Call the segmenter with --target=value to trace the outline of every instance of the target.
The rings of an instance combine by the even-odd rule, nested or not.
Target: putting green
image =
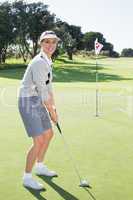
[[[99,91],[99,117],[95,117],[95,93],[96,89],[95,78],[95,60],[89,60],[75,57],[73,62],[68,61],[64,62],[61,60],[56,61],[54,71],[54,83],[55,97],[57,104],[57,108],[59,115],[59,119],[63,132],[65,138],[82,177],[87,179],[90,183],[92,187],[90,191],[97,200],[113,200],[117,199],[122,200],[132,200],[133,192],[132,188],[133,182],[133,149],[132,145],[133,137],[133,92],[132,88],[133,80],[133,66],[132,68],[133,59],[99,59],[99,74],[100,82],[97,87]],[[25,161],[25,155],[28,149],[31,144],[31,140],[27,138],[24,128],[17,109],[17,91],[24,69],[0,70],[0,106],[1,110],[0,115],[1,122],[0,125],[1,129],[0,139],[1,143],[0,148],[0,199],[12,200],[16,200],[20,199],[29,200],[37,199],[42,200],[87,200],[92,199],[89,192],[79,187],[79,181],[66,152],[61,138],[55,126],[54,128],[55,136],[52,141],[46,157],[46,163],[50,168],[55,170],[59,174],[59,178],[48,179],[40,177],[35,178],[43,183],[46,190],[40,193],[25,189],[22,185],[22,178]]]

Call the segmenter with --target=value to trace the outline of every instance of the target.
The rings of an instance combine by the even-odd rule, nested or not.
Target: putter
[[[80,175],[77,167],[73,160],[72,156],[69,149],[68,144],[67,144],[63,134],[62,135],[62,131],[58,122],[57,121],[56,125],[60,134],[62,137],[64,143],[65,149],[66,147],[66,151],[69,155],[69,158],[71,162],[73,165],[73,167],[80,181],[80,185],[78,186],[82,187],[86,187],[91,188],[91,187],[86,179],[82,179]]]

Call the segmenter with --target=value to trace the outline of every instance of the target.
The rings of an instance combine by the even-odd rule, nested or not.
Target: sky
[[[71,25],[75,25],[80,26],[83,33],[91,31],[101,32],[106,40],[106,42],[111,42],[114,46],[114,50],[118,52],[121,52],[123,48],[133,48],[133,10],[133,0],[40,0],[41,1],[45,4],[49,5],[49,11],[56,14],[56,17],[60,18],[62,21],[66,21],[67,22]],[[38,2],[39,0],[25,0],[28,2]],[[8,1],[12,1],[14,0],[10,0]],[[5,0],[0,0],[3,1]]]

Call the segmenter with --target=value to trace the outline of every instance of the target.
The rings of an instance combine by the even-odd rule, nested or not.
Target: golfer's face
[[[51,55],[55,52],[57,44],[57,39],[49,38],[48,39],[44,39],[41,44],[41,46],[44,52],[48,55],[53,56]]]

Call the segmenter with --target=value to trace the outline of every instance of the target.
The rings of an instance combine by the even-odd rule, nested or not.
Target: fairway
[[[0,137],[1,142],[0,149],[0,200],[32,200],[36,199],[41,200],[89,200],[93,199],[89,192],[94,196],[96,200],[133,200],[133,144],[133,73],[133,58],[121,58],[115,59],[107,58],[98,60],[99,74],[99,84],[95,84],[95,59],[90,59],[78,57],[74,57],[74,61],[70,61],[65,58],[59,59],[55,62],[54,73],[54,90],[57,107],[59,115],[59,121],[65,137],[73,156],[74,160],[77,164],[81,176],[89,181],[93,189],[86,190],[79,187],[79,181],[66,152],[58,130],[54,127],[55,136],[51,143],[46,159],[46,163],[49,167],[57,172],[59,177],[51,179],[40,177],[36,177],[44,186],[46,190],[40,193],[25,189],[22,185],[22,177],[25,164],[25,156],[28,149],[31,144],[31,140],[27,138],[24,128],[17,109],[17,91],[25,68],[0,70],[0,106],[1,110],[0,115],[0,128],[1,132]],[[95,93],[97,87],[99,91],[99,117],[95,117]]]

